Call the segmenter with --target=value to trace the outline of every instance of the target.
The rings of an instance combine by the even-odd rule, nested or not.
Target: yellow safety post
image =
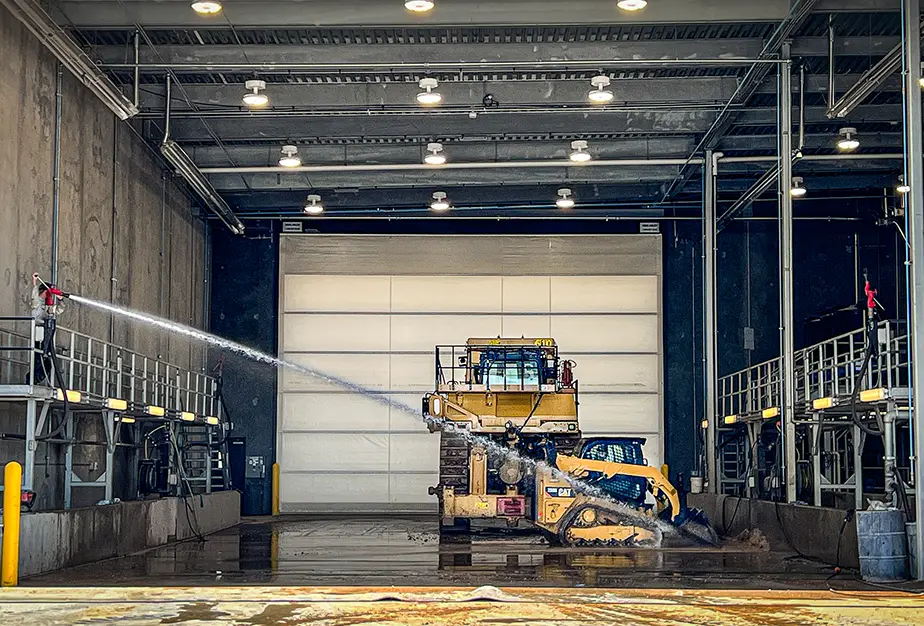
[[[20,533],[20,521],[22,482],[22,466],[17,462],[13,461],[6,464],[4,474],[3,521],[2,556],[0,556],[0,577],[3,587],[12,587],[18,585],[18,576]]]
[[[280,512],[279,506],[280,472],[280,468],[278,463],[274,463],[272,466],[272,516],[278,516]]]

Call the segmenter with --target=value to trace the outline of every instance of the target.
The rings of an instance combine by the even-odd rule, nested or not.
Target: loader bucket
[[[701,545],[717,545],[719,540],[717,534],[713,528],[704,512],[699,509],[690,509],[688,508],[683,510],[677,518],[672,522],[682,536],[692,540]]]

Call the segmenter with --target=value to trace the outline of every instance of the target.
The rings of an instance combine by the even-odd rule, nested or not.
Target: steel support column
[[[793,240],[793,214],[792,197],[790,193],[792,178],[792,83],[791,66],[780,66],[778,95],[779,125],[778,129],[779,143],[779,237],[781,281],[780,286],[780,341],[783,379],[782,390],[782,414],[784,445],[784,477],[786,488],[786,501],[791,502],[796,500],[796,465],[794,397],[795,386],[794,359],[792,250]],[[785,43],[782,50],[783,58],[789,58],[789,44]]]
[[[27,402],[24,463],[23,468],[23,490],[34,490],[35,460],[37,444],[36,437],[37,433],[38,409],[38,401],[31,397]]]
[[[924,402],[919,402],[919,396],[924,390],[924,157],[922,153],[922,107],[919,80],[921,76],[921,49],[920,0],[903,0],[904,86],[905,126],[905,179],[912,189],[906,194],[909,244],[911,257],[911,283],[908,288],[911,304],[911,317],[908,324],[909,340],[912,362],[913,414],[914,452],[920,462],[921,450],[924,450]],[[915,538],[918,558],[916,577],[924,581],[924,480],[924,463],[916,462],[914,479],[916,494],[915,503],[917,523]]]
[[[110,501],[113,499],[113,486],[115,470],[115,453],[117,448],[116,429],[116,425],[117,415],[112,411],[102,411],[103,428],[106,438],[106,462],[105,485],[105,500]]]
[[[72,505],[72,500],[74,481],[74,474],[73,469],[75,432],[74,415],[72,411],[66,411],[65,439],[67,440],[65,454],[65,468],[64,509],[70,509]]]
[[[717,383],[716,346],[716,258],[717,208],[716,204],[717,178],[717,162],[721,154],[707,150],[705,154],[704,185],[704,210],[702,251],[703,261],[703,314],[704,318],[703,335],[704,352],[703,356],[705,388],[704,401],[704,417],[707,422],[706,437],[706,465],[709,493],[718,493],[717,449],[717,408],[716,387]]]

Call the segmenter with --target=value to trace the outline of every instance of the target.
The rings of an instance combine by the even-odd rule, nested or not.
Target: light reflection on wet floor
[[[209,536],[205,542],[193,541],[23,580],[25,586],[141,586],[270,585],[321,586],[350,585],[387,586],[506,586],[651,588],[825,589],[830,567],[777,553],[761,552],[749,546],[665,550],[577,549],[550,546],[538,536],[477,535],[469,541],[440,542],[435,517],[312,517],[270,521],[258,517],[229,530]]]

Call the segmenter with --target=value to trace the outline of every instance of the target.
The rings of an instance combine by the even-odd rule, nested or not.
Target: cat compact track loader
[[[442,532],[466,531],[474,519],[482,526],[513,527],[525,521],[565,545],[622,545],[656,547],[667,541],[715,543],[715,535],[701,513],[683,508],[678,492],[660,470],[648,466],[641,451],[645,439],[614,437],[582,439],[578,418],[579,394],[574,362],[560,359],[555,341],[547,338],[496,339],[472,339],[463,346],[436,346],[436,390],[423,399],[423,412],[432,432],[440,432],[440,481],[429,492],[439,498]]]

